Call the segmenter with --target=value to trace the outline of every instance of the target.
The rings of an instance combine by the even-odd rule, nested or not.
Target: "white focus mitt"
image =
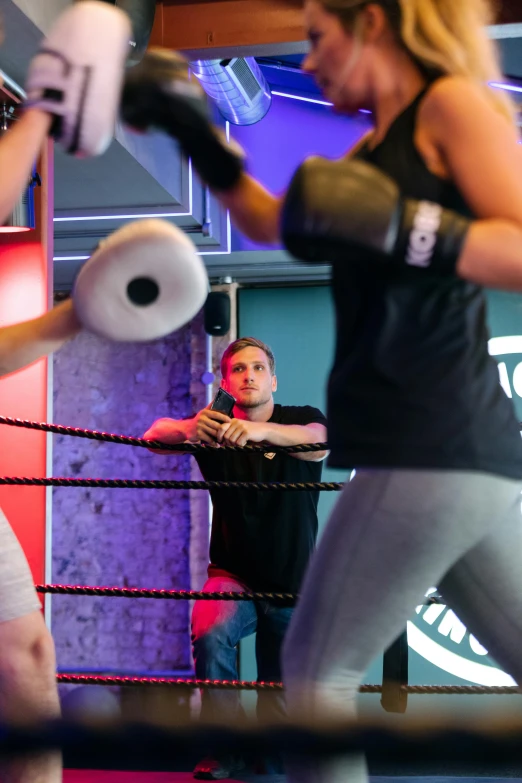
[[[145,219],[131,223],[116,231],[102,242],[91,258],[83,265],[76,279],[72,295],[77,316],[86,329],[111,340],[128,342],[153,340],[168,335],[192,319],[202,307],[207,297],[209,285],[206,269],[191,240],[177,227],[161,219]]]
[[[69,7],[61,14],[30,64],[26,82],[27,108],[38,108],[54,117],[51,134],[68,153],[83,157],[98,155],[106,150],[113,137],[119,106],[125,63],[128,54],[131,31],[130,20],[125,12],[100,0],[84,0]]]

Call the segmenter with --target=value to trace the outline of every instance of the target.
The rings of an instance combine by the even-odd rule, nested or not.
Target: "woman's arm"
[[[264,244],[277,244],[280,240],[280,218],[282,199],[271,194],[256,180],[244,172],[236,186],[231,190],[221,193],[216,193],[222,203],[230,212],[232,221],[238,229],[252,241]]]
[[[76,316],[71,299],[67,300],[40,317],[21,323],[0,328],[0,376],[14,372],[59,349],[62,345],[80,332],[82,328]]]
[[[459,189],[477,218],[472,224],[457,266],[457,272],[463,278],[485,286],[522,291],[522,150],[516,129],[490,105],[482,90],[466,79],[453,77],[440,81],[431,91],[422,110],[422,118],[452,180]]]
[[[0,224],[6,220],[29,183],[33,167],[49,131],[52,119],[48,113],[35,109],[28,109],[10,128],[2,137],[0,141]]]
[[[281,212],[285,195],[277,197],[272,194],[258,181],[244,173],[238,184],[233,190],[222,193],[215,193],[222,203],[230,212],[232,221],[238,229],[252,241],[262,244],[281,244],[280,228]],[[345,158],[350,159],[366,142],[372,135],[374,131],[369,131],[346,153]]]

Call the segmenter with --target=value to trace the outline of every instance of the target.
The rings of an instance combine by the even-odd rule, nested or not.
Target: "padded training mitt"
[[[117,341],[148,341],[168,335],[188,322],[202,307],[208,294],[208,279],[205,267],[190,239],[177,227],[161,219],[146,219],[131,223],[115,232],[102,242],[91,258],[82,267],[74,284],[73,297],[76,313],[86,329],[101,336]]]
[[[104,152],[112,140],[119,107],[125,65],[131,34],[130,20],[123,11],[99,0],[85,0],[69,7],[61,14],[30,64],[26,85],[27,98],[26,107],[41,109],[54,117],[51,134],[68,153],[83,157],[98,155]]]

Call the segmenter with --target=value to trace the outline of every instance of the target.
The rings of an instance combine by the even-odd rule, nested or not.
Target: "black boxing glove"
[[[297,170],[291,182],[283,204],[282,217],[282,239],[287,250],[298,259],[315,263],[349,262],[349,252],[351,248],[376,251],[383,259],[399,267],[417,267],[438,275],[455,275],[457,262],[462,250],[470,224],[469,220],[432,202],[403,198],[395,181],[370,164],[354,159],[332,161],[317,157],[307,159]]]
[[[178,141],[184,153],[192,159],[194,167],[203,181],[216,191],[225,191],[235,187],[243,170],[243,160],[239,152],[231,147],[210,122],[205,94],[196,79],[190,79],[187,61],[179,54],[154,47],[147,52],[140,63],[127,71],[122,94],[121,115],[124,122],[134,129],[143,131],[153,127],[163,130]]]

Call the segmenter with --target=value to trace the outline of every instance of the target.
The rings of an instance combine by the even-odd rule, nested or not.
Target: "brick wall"
[[[208,555],[208,504],[207,493],[163,490],[58,488],[53,491],[53,581],[62,583],[191,589],[201,586]],[[164,340],[143,344],[115,344],[85,333],[63,348],[54,358],[54,422],[140,437],[159,416],[184,417],[205,405],[205,388],[201,380],[205,368],[205,338],[200,315],[191,324]],[[192,669],[189,634],[189,604],[185,602],[106,598],[54,596],[52,600],[52,626],[60,669],[102,669],[135,672]],[[159,456],[142,449],[61,436],[54,436],[53,474],[66,476],[177,479],[200,478],[194,459],[188,456]]]

